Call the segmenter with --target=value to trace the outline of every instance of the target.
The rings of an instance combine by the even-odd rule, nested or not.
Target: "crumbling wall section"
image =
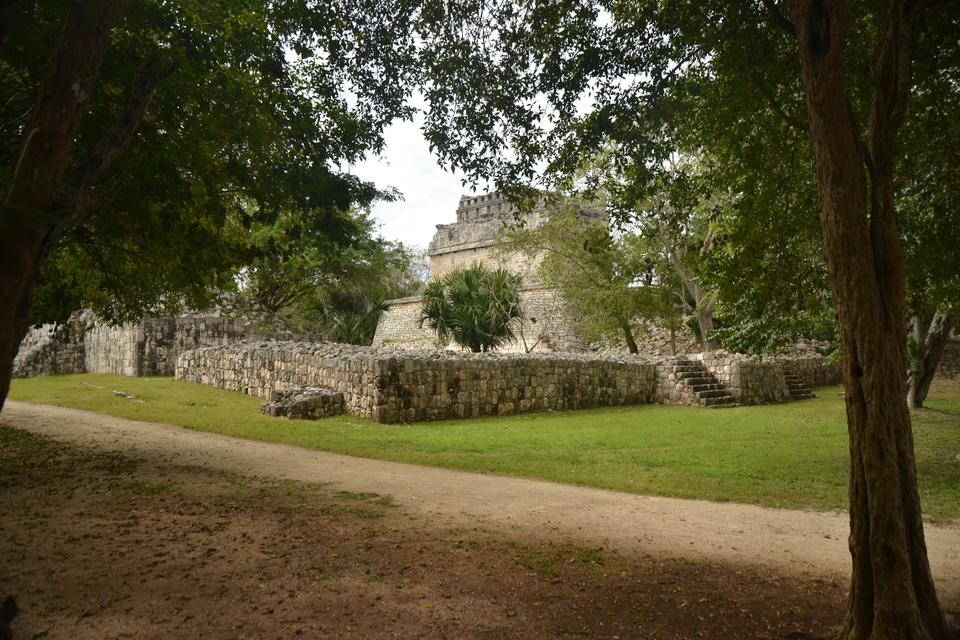
[[[26,378],[47,375],[61,375],[85,372],[85,339],[88,322],[85,318],[75,318],[65,324],[47,324],[31,330],[21,344],[13,363],[14,377]]]
[[[222,346],[246,340],[312,340],[314,336],[286,331],[262,331],[245,318],[193,315],[178,317],[144,318],[141,322],[112,326],[98,321],[87,311],[63,325],[44,325],[29,331],[14,362],[13,375],[20,378],[75,373],[108,373],[132,376],[174,376],[177,356],[183,351],[206,346]]]

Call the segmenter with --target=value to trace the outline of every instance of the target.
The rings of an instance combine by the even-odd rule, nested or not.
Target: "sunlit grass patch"
[[[739,502],[794,509],[841,510],[847,506],[848,445],[843,398],[838,387],[818,389],[816,399],[776,405],[710,410],[688,407],[648,405],[569,412],[556,412],[388,426],[352,416],[337,416],[317,421],[292,421],[261,416],[258,399],[201,385],[176,382],[168,378],[133,378],[105,375],[83,375],[14,380],[10,398],[92,410],[128,418],[170,423],[231,436],[283,443],[350,455],[505,475],[521,476],[651,495]],[[960,391],[960,381],[945,380],[936,382],[925,409],[913,412],[920,489],[926,516],[936,521],[960,518]],[[142,403],[112,394],[119,389]]]

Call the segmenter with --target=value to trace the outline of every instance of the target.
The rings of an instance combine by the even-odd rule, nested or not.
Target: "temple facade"
[[[499,350],[505,352],[566,352],[583,350],[585,346],[578,338],[564,311],[563,304],[556,292],[540,285],[536,276],[537,258],[518,252],[508,253],[498,249],[500,235],[505,226],[522,224],[528,228],[536,228],[561,207],[576,206],[579,215],[605,220],[605,214],[600,207],[544,194],[537,195],[531,212],[522,213],[499,192],[473,196],[462,196],[458,206],[456,224],[439,224],[428,249],[432,277],[438,278],[455,269],[468,267],[477,261],[490,268],[505,268],[522,276],[521,296],[524,317],[517,327],[517,340]],[[440,345],[434,330],[419,326],[421,310],[419,296],[388,301],[389,309],[381,316],[373,346],[413,349],[460,348],[455,345]]]

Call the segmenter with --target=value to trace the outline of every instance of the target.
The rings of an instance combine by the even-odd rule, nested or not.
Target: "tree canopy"
[[[121,110],[142,64],[167,60],[175,69],[156,88],[150,104],[126,147],[92,189],[99,194],[114,184],[108,199],[68,228],[45,281],[62,283],[64,271],[84,283],[88,300],[110,299],[99,309],[113,319],[128,319],[153,306],[175,306],[182,301],[201,302],[208,284],[223,284],[243,246],[226,232],[228,223],[247,227],[274,221],[284,212],[296,212],[299,227],[315,236],[323,234],[333,247],[349,244],[356,230],[345,213],[353,204],[365,204],[378,197],[393,197],[339,168],[382,146],[380,131],[385,124],[406,114],[403,83],[390,81],[392,63],[374,50],[376,34],[368,32],[360,40],[334,5],[308,6],[304,3],[145,3],[131,3],[118,13],[101,69],[73,146],[70,163],[76,163],[100,143]],[[0,69],[3,87],[0,174],[7,183],[21,145],[21,133],[40,81],[40,71],[62,26],[68,2],[13,3],[5,5],[4,51]]]
[[[679,321],[679,288],[664,280],[669,274],[663,263],[663,255],[648,239],[632,230],[615,235],[604,221],[579,216],[574,210],[559,212],[535,228],[521,227],[507,230],[503,235],[502,251],[521,251],[536,265],[539,282],[557,291],[565,303],[564,314],[576,326],[579,337],[588,342],[606,341],[611,344],[625,346],[635,355],[638,351],[636,335],[645,331],[647,323],[675,327]]]
[[[183,304],[202,308],[211,289],[233,276],[249,247],[229,230],[271,224],[292,213],[303,231],[327,238],[331,247],[346,247],[357,239],[357,228],[346,214],[350,207],[397,196],[351,175],[344,167],[382,146],[381,130],[394,119],[407,117],[411,32],[402,15],[388,21],[369,14],[355,3],[257,2],[147,2],[47,0],[5,3],[0,41],[0,179],[4,183],[0,276],[0,362],[10,362],[32,318],[35,282],[40,281],[38,319],[62,319],[80,304],[93,304],[114,322],[132,319],[149,310],[176,310]],[[0,397],[6,397],[9,366],[0,375]]]
[[[762,205],[741,208],[745,229],[770,229],[757,237],[786,236],[777,246],[808,253],[807,230],[818,225],[842,349],[851,453],[850,502],[853,578],[846,619],[838,638],[949,638],[926,557],[909,414],[903,399],[907,396],[905,227],[898,206],[911,185],[937,190],[957,180],[950,163],[913,163],[928,170],[911,176],[900,161],[902,151],[933,159],[925,149],[957,148],[949,130],[929,128],[922,146],[910,142],[928,109],[958,101],[957,56],[960,51],[960,3],[907,0],[852,4],[842,0],[764,0],[760,3],[696,2],[623,2],[619,0],[497,1],[463,3],[429,24],[427,55],[431,110],[426,133],[444,159],[476,177],[493,176],[500,186],[532,179],[539,163],[546,163],[547,174],[568,180],[613,142],[618,148],[614,161],[624,187],[610,202],[625,218],[649,192],[676,153],[711,155],[734,172],[733,195]],[[944,213],[924,206],[925,214],[942,221]],[[788,212],[780,226],[768,220]]]

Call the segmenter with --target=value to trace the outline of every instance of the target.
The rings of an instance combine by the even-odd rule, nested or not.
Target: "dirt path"
[[[194,465],[235,473],[326,484],[332,490],[391,494],[409,512],[458,524],[483,522],[486,527],[533,539],[568,537],[627,553],[645,553],[762,566],[794,575],[845,576],[849,574],[849,555],[846,547],[847,515],[771,509],[745,505],[649,497],[531,480],[484,475],[349,457],[288,446],[226,437],[164,424],[133,421],[84,411],[7,400],[1,419],[11,426],[60,440],[127,453],[169,464]],[[927,526],[926,532],[932,568],[942,597],[948,601],[960,601],[960,527]]]

